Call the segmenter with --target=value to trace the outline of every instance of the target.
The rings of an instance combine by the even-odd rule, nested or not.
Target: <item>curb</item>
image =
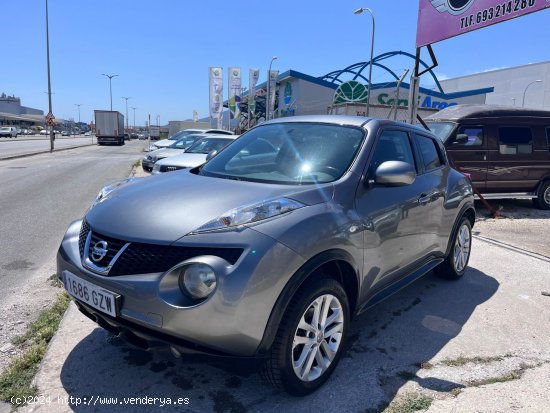
[[[9,160],[27,157],[33,156],[35,155],[51,153],[49,150],[45,150],[47,151],[42,151],[23,154],[9,156],[3,157],[0,158],[0,161]],[[74,149],[90,146],[93,146],[97,144],[84,144],[86,145],[82,145],[67,147],[66,148],[54,149],[53,153],[54,152],[64,151]]]

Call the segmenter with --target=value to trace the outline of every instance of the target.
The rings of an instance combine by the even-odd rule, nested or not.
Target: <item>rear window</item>
[[[533,146],[532,131],[530,127],[499,127],[499,150],[500,154],[507,155],[527,154],[531,154],[533,150]]]
[[[416,135],[416,140],[422,156],[424,167],[426,172],[436,169],[442,165],[443,161],[434,141],[430,138],[420,135]]]

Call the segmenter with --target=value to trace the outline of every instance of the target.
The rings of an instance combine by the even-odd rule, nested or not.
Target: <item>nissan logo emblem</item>
[[[108,251],[108,243],[105,241],[99,241],[95,243],[96,244],[92,247],[91,256],[91,257],[94,262],[98,262],[100,261],[107,255]]]

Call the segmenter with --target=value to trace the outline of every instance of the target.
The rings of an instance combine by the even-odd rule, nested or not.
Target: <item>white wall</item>
[[[539,79],[543,81],[542,83],[535,83],[529,87],[525,96],[525,107],[550,110],[550,62],[544,62],[535,64],[506,69],[497,70],[451,79],[441,81],[442,87],[446,93],[489,87],[494,87],[494,92],[487,94],[486,103],[513,106],[515,101],[515,106],[521,107],[526,86],[530,83]]]

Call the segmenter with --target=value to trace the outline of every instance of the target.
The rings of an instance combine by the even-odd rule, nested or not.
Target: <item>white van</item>
[[[5,137],[16,138],[18,134],[17,128],[16,127],[8,126],[2,126],[4,127],[0,127],[0,137]]]

